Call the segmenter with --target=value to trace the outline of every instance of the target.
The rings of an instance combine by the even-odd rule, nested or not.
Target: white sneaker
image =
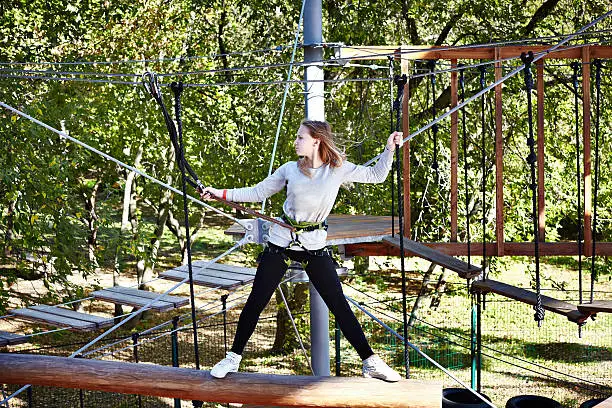
[[[242,356],[230,351],[226,353],[226,357],[219,362],[211,369],[210,373],[213,377],[218,378],[224,378],[228,373],[233,372],[237,372]]]
[[[385,381],[392,382],[396,382],[400,380],[401,376],[394,370],[387,365],[380,357],[376,355],[372,355],[365,360],[363,360],[363,376],[366,378],[376,378],[381,379]]]

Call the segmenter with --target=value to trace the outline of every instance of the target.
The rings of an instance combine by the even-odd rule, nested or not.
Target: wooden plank
[[[214,379],[208,371],[155,365],[108,361],[10,353],[0,353],[0,382],[6,384],[26,384],[153,396],[222,403],[241,403],[270,406],[325,407],[343,407],[362,408],[379,407],[398,408],[403,407],[440,408],[442,396],[442,386],[440,381],[402,380],[395,383],[386,383],[376,379],[328,376],[288,376],[251,373],[231,373],[224,379]]]
[[[536,65],[537,89],[537,157],[538,211],[538,227],[539,241],[545,242],[545,182],[544,178],[545,160],[545,147],[544,124],[544,60],[539,60]]]
[[[158,293],[144,290],[140,290],[133,288],[122,287],[120,286],[116,286],[107,289],[107,290],[133,296],[144,298],[148,300],[155,299],[161,294]],[[158,300],[172,304],[176,308],[184,306],[189,304],[189,298],[182,297],[166,294]]]
[[[610,397],[596,405],[594,408],[612,408],[612,396]]]
[[[327,241],[334,241],[344,239],[350,239],[364,237],[378,236],[382,237],[391,234],[391,216],[350,215],[334,214],[329,216],[327,221],[329,225]],[[235,224],[225,231],[225,234],[237,236],[244,236],[244,230],[237,224]],[[405,181],[409,178],[409,174],[404,173],[404,182],[405,188],[410,185]],[[405,189],[404,200],[406,206],[408,203],[408,195]],[[404,165],[404,172],[408,168]],[[404,144],[405,150],[408,144]],[[201,261],[197,261],[193,263],[196,264]],[[408,207],[404,207],[406,212]],[[406,233],[410,229],[406,228]]]
[[[345,254],[348,256],[399,256],[399,249],[385,242],[370,242],[366,243],[357,243],[345,244]],[[577,246],[575,242],[559,242],[557,243],[540,243],[540,252],[541,256],[577,256]],[[439,242],[437,243],[421,243],[424,245],[451,256],[467,256],[467,243],[461,243]],[[504,245],[504,256],[533,256],[534,250],[534,244],[527,242],[506,242]],[[608,242],[598,242],[596,250],[597,256],[612,256],[612,243]],[[482,256],[482,243],[477,242],[473,242],[471,246],[471,255],[476,256]],[[497,249],[497,244],[493,243],[486,243],[486,250],[488,254],[495,253]]]
[[[458,112],[456,111],[451,114],[451,161],[450,170],[451,174],[450,191],[451,228],[451,233],[450,242],[457,242],[458,226]],[[458,78],[457,71],[452,71],[450,80],[451,84],[451,109],[455,108],[458,104]],[[454,69],[457,67],[457,60],[453,59],[451,62],[451,68]]]
[[[198,268],[194,267],[193,271],[193,275],[204,276],[209,276],[222,278],[240,281],[243,280],[252,280],[256,273],[256,268],[248,268],[248,273],[236,272],[232,270],[217,269],[207,268]],[[188,274],[188,269],[180,267],[172,270],[177,272],[184,273],[186,277]]]
[[[504,151],[503,128],[503,112],[502,89],[503,84],[500,84],[495,87],[495,122],[496,126],[495,133],[495,141],[496,187],[496,235],[497,249],[495,253],[499,256],[504,256],[504,205],[503,190],[504,186],[503,173],[503,159]],[[503,68],[501,62],[501,52],[500,48],[495,48],[495,78],[496,82],[502,78],[503,74]]]
[[[340,54],[338,59],[343,60],[347,59],[349,60],[356,59],[379,60],[387,60],[389,56],[397,54],[399,46],[352,46],[350,47],[340,47]]]
[[[97,329],[99,327],[94,323],[76,319],[65,317],[55,314],[48,313],[27,308],[19,309],[11,310],[11,314],[25,320],[31,321],[62,327],[69,327],[73,330],[78,331],[89,331]]]
[[[601,312],[608,313],[612,313],[612,300],[598,300],[591,303],[585,303],[577,305],[578,310],[584,313],[596,313]]]
[[[536,305],[537,293],[496,281],[488,279],[485,281],[475,281],[472,285],[473,289],[482,293],[492,292],[530,305]],[[555,299],[547,296],[541,295],[542,307],[546,310],[566,316],[570,321],[578,323],[587,319],[592,313],[583,313],[574,305],[567,302]]]
[[[583,102],[583,144],[584,152],[583,156],[584,166],[584,244],[584,256],[591,256],[592,250],[592,227],[591,223],[592,205],[591,157],[591,107],[590,72],[590,65],[591,59],[589,45],[582,48],[582,80]]]
[[[211,265],[206,269],[212,270],[216,270],[220,271],[237,273],[245,275],[255,275],[256,271],[256,268],[248,267],[244,267],[233,265],[216,263]],[[206,260],[199,260],[194,262],[193,261],[193,266],[199,269],[199,271],[203,271],[203,267],[209,262]],[[184,271],[188,271],[188,265],[181,265],[175,270]],[[197,273],[203,273],[199,272]]]
[[[110,288],[93,292],[92,294],[95,298],[117,304],[132,306],[140,308],[147,306],[151,302],[152,298],[145,297],[136,295],[132,293],[127,293]],[[160,299],[149,305],[149,308],[156,311],[163,312],[175,309],[177,306],[171,301]],[[188,302],[188,299],[184,299]]]
[[[20,335],[2,331],[0,331],[0,347],[10,345],[14,345],[26,343],[30,342],[30,336]]]
[[[100,326],[98,327],[103,327],[107,324],[112,323],[112,319],[110,319],[99,316],[87,314],[64,308],[55,306],[39,305],[35,305],[28,308],[30,309],[71,319],[80,320],[84,322],[92,323]]]
[[[404,250],[405,252],[425,259],[443,267],[449,269],[458,273],[460,277],[468,279],[481,275],[481,268],[468,264],[456,258],[452,257],[412,240],[404,239]],[[400,244],[399,237],[392,237],[388,236],[384,240],[392,245],[399,247]]]
[[[240,285],[244,284],[242,281],[238,280],[221,278],[217,277],[198,275],[193,275],[193,281],[195,285],[210,287],[218,287],[222,289],[230,289]],[[170,270],[160,274],[159,277],[163,279],[180,282],[187,278],[187,273],[185,272]]]
[[[340,59],[346,59],[387,60],[389,55],[395,54],[395,58],[400,58],[404,60],[427,59],[442,59],[446,60],[459,59],[475,60],[482,59],[519,58],[522,52],[532,51],[536,53],[549,50],[554,45],[524,45],[499,47],[500,51],[500,58],[495,58],[495,47],[489,46],[470,48],[425,45],[421,46],[410,45],[396,46],[353,46],[340,48]],[[560,47],[554,51],[544,56],[544,59],[581,59],[581,47]],[[612,46],[604,45],[589,46],[592,58],[598,58],[607,59],[612,58]],[[401,55],[397,52],[397,50],[401,50]]]

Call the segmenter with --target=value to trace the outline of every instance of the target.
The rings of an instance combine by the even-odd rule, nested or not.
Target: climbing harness
[[[299,222],[295,220],[283,213],[281,217],[286,223],[292,227],[291,234],[292,241],[285,248],[273,245],[284,250],[286,250],[296,246],[307,252],[309,255],[322,256],[326,254],[331,250],[327,247],[316,250],[311,250],[305,247],[298,237],[305,232],[310,232],[318,230],[322,230],[327,231],[328,227],[327,220],[320,222]]]

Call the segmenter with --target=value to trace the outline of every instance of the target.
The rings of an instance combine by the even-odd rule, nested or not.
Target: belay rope
[[[482,183],[481,182],[482,196],[482,266],[483,278],[486,278],[486,258],[487,254],[486,249],[486,213],[487,209],[486,200],[486,183],[487,179],[486,162],[486,139],[485,135],[486,127],[485,102],[485,93],[481,97],[481,146],[482,150],[481,159]],[[479,81],[481,92],[485,87],[486,66],[483,65],[479,67],[480,73]]]
[[[203,192],[204,186],[185,158],[182,143],[182,123],[180,119],[180,100],[178,101],[179,105],[179,116],[177,120],[179,127],[179,133],[172,119],[168,113],[163,100],[156,74],[147,72],[142,75],[143,81],[143,85],[154,98],[161,108],[168,130],[172,144],[175,150],[177,164],[181,170],[188,172],[191,177],[185,177],[186,182],[199,192]],[[220,197],[213,196],[214,199],[226,205],[251,215],[279,225],[292,231],[296,229],[288,224],[239,204],[226,200]],[[181,88],[181,92],[183,87],[182,83],[172,83],[171,87]],[[180,144],[179,137],[181,138]]]
[[[471,266],[471,245],[470,222],[469,199],[469,190],[468,169],[467,146],[466,118],[465,109],[461,110],[462,125],[463,159],[465,190],[465,200],[466,222],[467,253],[467,263]],[[465,102],[465,84],[464,69],[460,69],[459,85],[461,92],[461,103]]]
[[[397,145],[395,151],[395,166],[397,178],[398,218],[400,250],[402,285],[402,301],[403,323],[404,355],[406,378],[409,378],[409,364],[407,326],[408,328],[407,313],[406,282],[404,244],[403,203],[401,169],[402,171],[400,147]],[[402,103],[404,96],[404,87],[407,83],[407,77],[405,74],[400,76],[398,75],[394,77],[394,82],[397,87],[397,96],[394,101],[393,106],[396,116],[395,130],[400,132],[401,126],[401,115]]]
[[[577,194],[576,198],[577,212],[577,237],[578,253],[579,295],[579,304],[583,303],[582,270],[583,240],[583,228],[581,202],[581,182],[580,159],[580,142],[579,119],[578,107],[579,105],[579,93],[578,72],[580,68],[580,64],[574,61],[570,64],[573,70],[572,78],[572,82],[574,94],[574,109],[575,131],[576,168],[576,178]]]
[[[600,162],[599,158],[600,138],[600,117],[601,95],[601,74],[602,62],[600,59],[596,59],[592,62],[595,67],[595,71],[596,81],[595,79],[596,91],[595,142],[594,186],[593,199],[593,213],[592,236],[591,269],[590,298],[590,302],[593,303],[594,283],[597,276],[596,269],[596,242],[597,220],[597,207],[599,184],[599,170]]]
[[[393,65],[394,57],[389,55],[389,76],[390,110],[390,131],[392,132],[396,130],[395,110],[394,99],[394,84],[395,80],[394,75],[394,69]],[[394,173],[396,162],[395,164],[395,160],[392,164],[391,172],[392,176],[390,181],[391,193],[391,235],[394,236],[395,232],[395,203],[394,180],[395,180]]]
[[[191,247],[191,240],[189,226],[189,213],[186,188],[187,182],[197,189],[202,191],[203,187],[196,174],[185,160],[184,155],[182,132],[181,107],[180,99],[184,88],[182,82],[175,82],[171,83],[171,88],[174,94],[176,127],[167,110],[155,75],[150,73],[143,74],[143,83],[145,87],[151,94],[161,108],[175,153],[177,163],[181,172],[183,200],[183,205],[187,254],[192,324],[193,329],[194,349],[195,369],[200,370],[199,348],[197,326],[195,302],[195,291],[193,281],[193,273]],[[200,407],[204,404],[200,401],[193,401],[193,407]],[[187,170],[195,180],[189,179],[186,173]]]
[[[528,133],[527,144],[529,147],[529,154],[525,160],[530,165],[531,181],[530,188],[532,192],[532,216],[534,239],[535,272],[536,286],[536,299],[534,318],[540,328],[544,318],[545,312],[542,306],[540,278],[539,251],[538,217],[537,204],[537,200],[536,167],[537,157],[535,153],[535,141],[533,135],[532,93],[533,85],[533,77],[531,71],[531,63],[534,59],[533,52],[521,53],[521,60],[524,65],[523,71],[524,75],[525,89],[527,94],[528,110]]]
[[[438,149],[438,133],[439,127],[437,123],[436,123],[431,126],[432,132],[433,154],[432,164],[432,168],[436,174],[436,181],[439,182],[439,178]],[[431,94],[432,96],[432,118],[437,118],[436,101],[436,79],[435,72],[436,60],[429,60],[427,64],[430,71]]]

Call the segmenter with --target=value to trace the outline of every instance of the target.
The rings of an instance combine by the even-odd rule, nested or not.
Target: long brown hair
[[[315,139],[319,140],[319,154],[323,162],[333,168],[337,168],[342,166],[345,156],[337,147],[334,142],[334,136],[330,125],[326,121],[305,120],[300,124],[308,129],[310,136]],[[302,173],[309,177],[312,177],[309,169],[311,165],[309,158],[303,157],[298,160],[298,167]]]

